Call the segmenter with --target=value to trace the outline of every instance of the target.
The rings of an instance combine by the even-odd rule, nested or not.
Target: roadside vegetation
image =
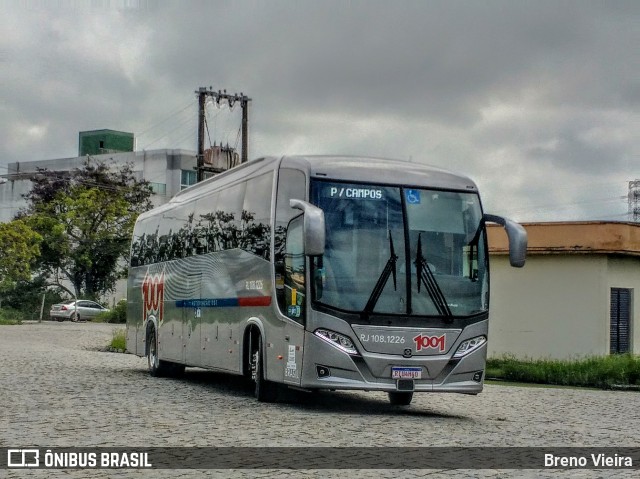
[[[44,296],[44,310],[43,319],[47,319],[51,305],[74,298],[96,300],[113,291],[118,280],[126,277],[132,231],[137,215],[151,208],[151,185],[145,180],[139,180],[130,165],[111,167],[105,163],[89,158],[83,166],[63,175],[43,169],[29,179],[33,185],[31,191],[25,196],[26,204],[10,222],[0,224],[0,303],[1,307],[0,324],[12,321],[39,319]],[[6,308],[22,312],[22,318],[16,319],[13,314],[4,312]]]
[[[0,325],[14,325],[21,324],[24,319],[24,315],[19,311],[9,308],[0,309]]]
[[[94,322],[115,323],[123,324],[126,323],[126,314],[127,302],[123,299],[117,303],[114,307],[107,312],[101,313],[95,318]]]
[[[112,339],[110,343],[107,348],[108,351],[123,353],[126,349],[126,333],[124,329],[118,328],[120,329],[114,329],[112,333]]]
[[[519,360],[509,356],[489,359],[487,363],[486,378],[491,379],[499,379],[514,382],[533,383],[553,385],[588,387],[607,389],[618,387],[628,387],[633,386],[640,387],[640,357],[629,354],[595,357],[572,360]]]

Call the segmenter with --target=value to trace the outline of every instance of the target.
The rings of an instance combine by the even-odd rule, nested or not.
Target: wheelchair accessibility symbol
[[[419,190],[415,190],[409,189],[410,190],[406,190],[405,194],[406,200],[408,204],[420,204],[421,201],[420,196],[420,192]]]

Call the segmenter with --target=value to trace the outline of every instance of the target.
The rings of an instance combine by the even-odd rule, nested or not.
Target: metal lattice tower
[[[637,180],[629,181],[628,202],[628,210],[629,220],[633,222],[640,222],[640,180],[636,179]]]

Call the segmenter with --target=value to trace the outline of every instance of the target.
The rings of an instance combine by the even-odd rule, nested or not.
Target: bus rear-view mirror
[[[290,207],[303,211],[304,215],[303,226],[303,231],[304,253],[308,256],[319,256],[324,254],[325,248],[325,223],[324,212],[319,208],[305,201],[294,199],[290,199]]]
[[[516,267],[523,267],[526,259],[527,243],[527,231],[518,223],[503,217],[488,214],[484,214],[484,221],[498,224],[504,227],[508,237],[509,245],[509,257],[511,266]]]

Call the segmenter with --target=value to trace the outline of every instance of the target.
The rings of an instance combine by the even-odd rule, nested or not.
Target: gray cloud
[[[636,2],[556,1],[423,2],[343,1],[254,1],[246,2],[136,2],[137,8],[118,8],[119,2],[34,2],[22,8],[3,3],[0,27],[7,34],[0,38],[0,78],[4,87],[0,107],[0,163],[75,155],[78,130],[113,128],[137,132],[141,146],[195,148],[195,118],[194,89],[207,85],[250,94],[250,155],[304,152],[362,154],[396,157],[466,171],[484,188],[486,205],[525,219],[572,219],[608,215],[622,220],[623,202],[607,201],[595,206],[586,204],[591,197],[614,198],[625,194],[625,182],[637,175],[640,65],[637,49],[640,6]],[[235,139],[236,118],[222,111],[215,120],[222,139]],[[174,111],[176,116],[154,128]]]

